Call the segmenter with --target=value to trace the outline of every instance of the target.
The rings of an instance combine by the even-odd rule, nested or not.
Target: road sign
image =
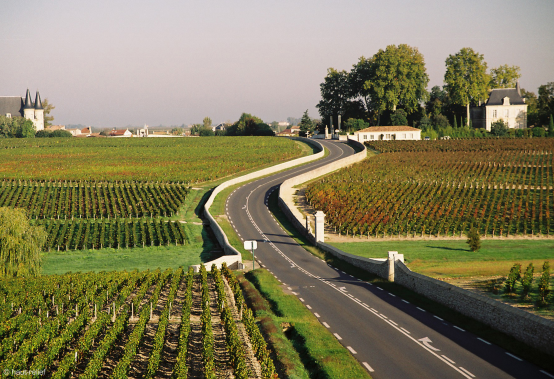
[[[257,241],[253,240],[255,241],[244,241],[244,249],[249,251],[256,250],[257,248]]]

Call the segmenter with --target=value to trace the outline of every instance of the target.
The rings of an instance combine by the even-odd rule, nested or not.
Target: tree
[[[554,114],[554,82],[550,82],[545,85],[539,86],[537,104],[539,120],[539,125],[547,125],[549,121],[549,116]]]
[[[211,136],[215,136],[215,132],[213,131],[211,127],[202,127],[201,129],[200,127],[199,133],[198,131],[199,136],[204,137]]]
[[[553,116],[551,113],[550,117],[548,131],[548,137],[554,137],[554,123]]]
[[[321,116],[324,123],[328,122],[330,116],[334,116],[345,113],[346,104],[351,95],[351,91],[349,87],[349,82],[348,73],[345,71],[338,71],[333,68],[329,68],[323,83],[320,84],[320,90],[322,98],[316,106]]]
[[[212,126],[212,121],[210,117],[205,117],[203,120],[203,126],[207,128]]]
[[[512,267],[508,276],[506,280],[506,292],[510,293],[514,291],[515,286],[516,282],[520,280],[521,278],[521,264],[519,263],[515,263]]]
[[[52,104],[51,105],[46,97],[42,102],[42,105],[44,109],[43,113],[44,115],[44,126],[46,127],[52,125],[52,123],[50,123],[54,120],[54,116],[50,116],[51,111],[56,108]]]
[[[380,50],[373,56],[372,61],[373,69],[369,71],[372,76],[365,81],[364,86],[365,90],[369,93],[373,103],[379,113],[386,110],[395,111],[398,106],[402,105],[408,114],[414,111],[418,108],[420,102],[426,100],[428,96],[426,89],[429,79],[426,70],[423,56],[418,50],[405,44],[397,46],[393,45],[387,46],[386,50]]]
[[[468,232],[467,235],[467,244],[469,245],[471,252],[475,252],[479,250],[481,246],[480,237],[478,230],[474,227],[472,226]]]
[[[487,95],[488,85],[490,81],[490,76],[486,73],[487,65],[482,54],[475,52],[470,48],[462,48],[459,52],[454,55],[450,55],[446,60],[446,71],[444,79],[448,93],[452,103],[466,107],[466,121],[469,125],[470,114],[469,109],[470,103],[476,103],[481,100],[484,100]]]
[[[42,247],[46,241],[47,235],[43,228],[39,226],[31,226],[27,218],[24,210],[15,208],[0,207],[0,277],[21,277],[36,276],[40,274],[41,266],[41,259],[40,255]]]
[[[226,131],[226,135],[231,136],[274,136],[275,134],[269,125],[265,124],[261,119],[257,117],[247,113],[243,113],[238,121],[229,127]]]
[[[505,120],[500,119],[495,122],[491,124],[491,133],[495,136],[499,137],[506,136],[508,133],[508,127],[504,121]]]
[[[519,66],[514,66],[502,65],[497,68],[490,69],[490,80],[489,85],[491,89],[500,88],[515,88],[517,81],[521,76]]]
[[[407,116],[406,112],[402,109],[397,109],[391,116],[391,121],[392,125],[397,126],[407,126],[408,123],[406,115]]]
[[[301,134],[302,132],[304,136],[307,136],[314,131],[315,126],[312,120],[309,116],[308,114],[308,110],[306,110],[303,115],[300,122],[300,128]]]
[[[532,284],[533,280],[534,268],[533,263],[529,263],[525,272],[521,279],[522,286],[523,288],[523,292],[522,294],[523,298],[528,298],[528,295],[531,289]]]
[[[359,119],[349,118],[344,124],[344,129],[348,131],[349,133],[364,129],[368,127],[369,127],[369,123],[365,122],[363,119]]]
[[[32,121],[27,119],[25,119],[25,120],[18,129],[15,135],[19,138],[34,138],[36,132],[35,127]]]
[[[549,261],[545,261],[543,264],[543,269],[538,288],[539,290],[539,295],[541,298],[541,302],[544,306],[547,302],[547,298],[550,291],[550,265]]]
[[[525,89],[521,88],[520,91],[521,95],[525,100],[526,105],[527,103],[527,126],[535,125],[539,125],[538,102],[537,97],[535,93],[526,91]]]

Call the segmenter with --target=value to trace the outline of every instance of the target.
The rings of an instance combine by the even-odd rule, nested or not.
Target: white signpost
[[[253,271],[254,269],[254,264],[255,260],[254,255],[254,250],[258,249],[257,248],[257,241],[253,240],[254,241],[244,241],[244,248],[245,250],[249,250],[252,252],[253,264]]]

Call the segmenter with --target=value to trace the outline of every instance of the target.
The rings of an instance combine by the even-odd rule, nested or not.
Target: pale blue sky
[[[521,87],[536,92],[539,85],[554,81],[554,0],[536,0],[529,2],[507,0],[465,1],[355,1],[347,0],[289,1],[237,0],[233,1],[137,0],[48,0],[3,0],[0,9],[0,96],[24,95],[26,89],[38,90],[55,105],[55,123],[118,127],[127,125],[199,123],[207,115],[216,123],[228,120],[235,121],[242,112],[252,113],[267,122],[284,120],[289,116],[300,117],[307,108],[311,117],[319,117],[315,106],[320,98],[319,86],[329,67],[350,70],[360,56],[371,56],[388,45],[405,43],[418,49],[424,56],[431,86],[443,84],[445,58],[466,46],[483,54],[490,68],[504,64],[521,66]]]

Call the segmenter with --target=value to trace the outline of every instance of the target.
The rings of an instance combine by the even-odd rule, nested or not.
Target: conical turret
[[[34,109],[34,107],[31,98],[29,89],[27,89],[26,97],[24,107],[23,109]]]
[[[34,105],[35,109],[44,109],[42,105],[40,95],[38,91],[37,91]]]

